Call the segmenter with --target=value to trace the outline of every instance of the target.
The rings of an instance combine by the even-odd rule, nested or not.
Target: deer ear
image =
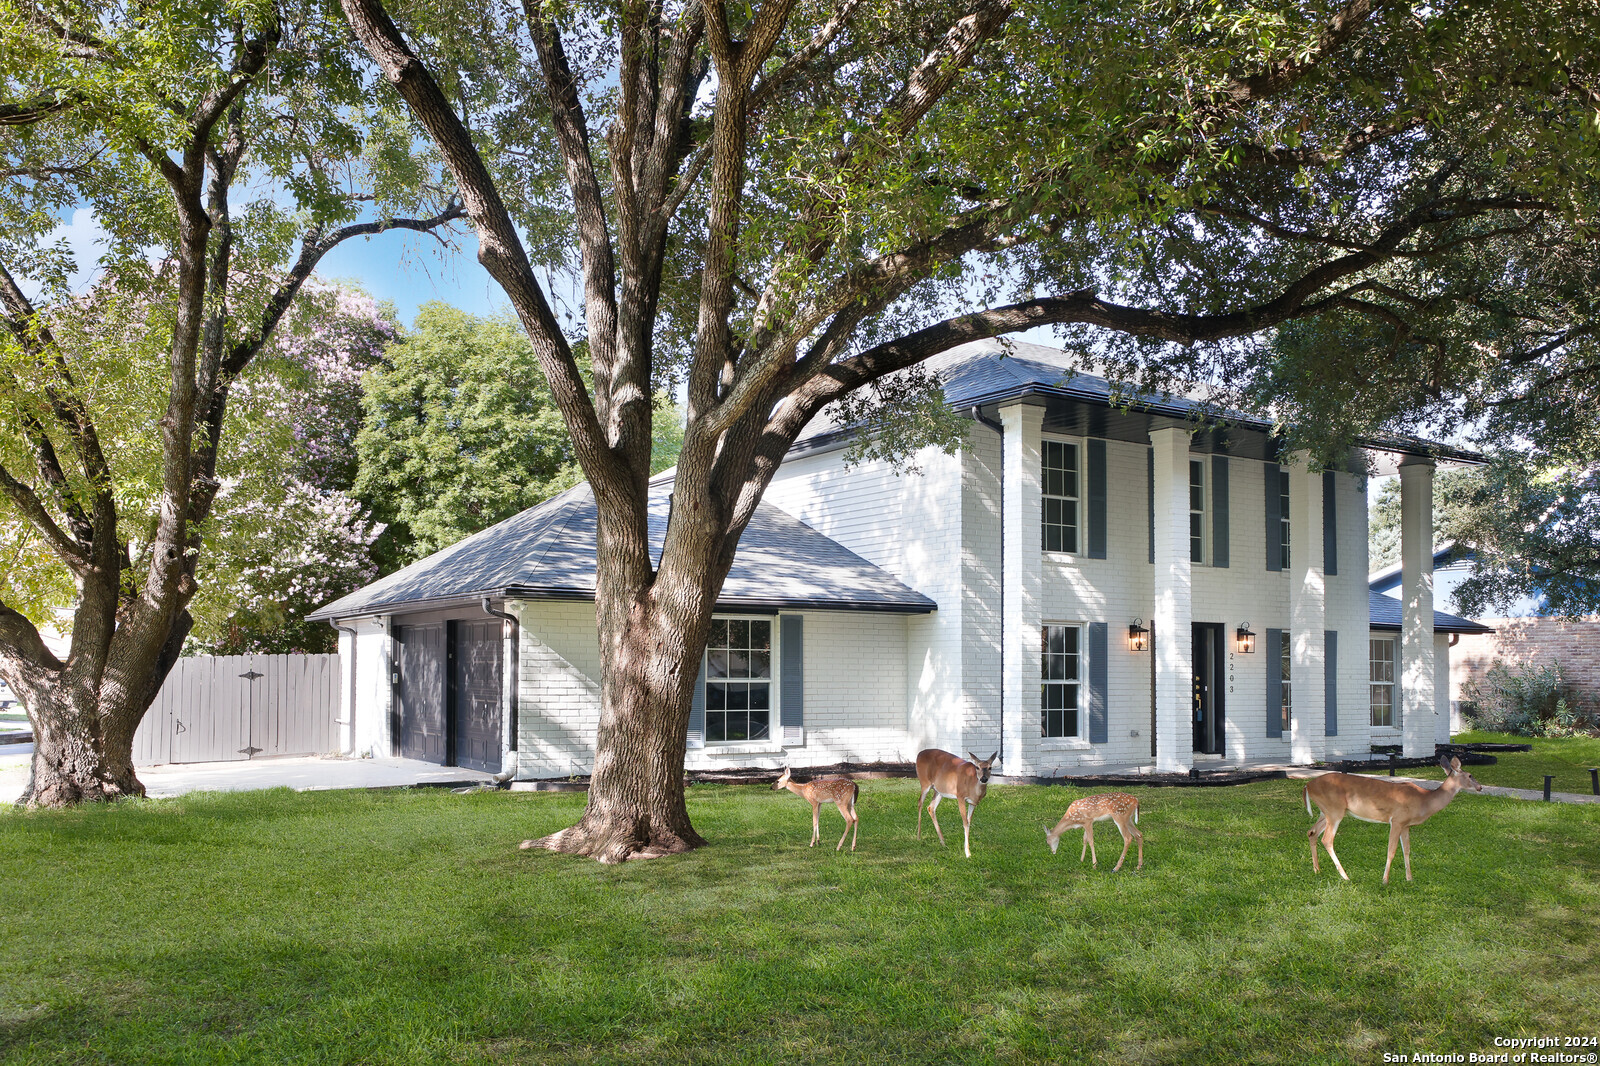
[[[996,760],[999,753],[996,750],[986,761],[991,763]]]
[[[1450,768],[1452,772],[1459,772],[1461,768],[1461,762],[1459,757],[1452,757],[1450,761]]]
[[[968,759],[974,763],[982,762],[975,754],[975,753],[969,750],[966,754]]]

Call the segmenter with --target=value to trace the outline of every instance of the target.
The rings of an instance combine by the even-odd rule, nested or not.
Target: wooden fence
[[[179,659],[136,733],[133,752],[135,765],[240,760],[272,755],[315,754],[336,750],[339,742],[336,720],[340,710],[340,668],[338,655],[285,655],[197,656]]]

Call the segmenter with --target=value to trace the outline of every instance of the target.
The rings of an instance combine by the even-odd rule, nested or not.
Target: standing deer
[[[964,826],[964,854],[970,859],[970,822],[972,811],[986,793],[992,765],[997,760],[998,751],[982,761],[969,751],[967,760],[940,749],[926,749],[918,753],[916,767],[921,792],[918,803],[918,840],[921,838],[921,804],[931,790],[935,794],[927,809],[941,844],[946,845],[936,815],[936,809],[941,798],[955,798]]]
[[[803,783],[794,782],[791,778],[792,769],[786,768],[773,786],[773,790],[787,789],[808,802],[813,812],[813,834],[809,846],[815,846],[820,838],[820,806],[825,802],[834,802],[845,821],[845,830],[835,850],[841,850],[845,837],[859,832],[859,819],[855,808],[860,788],[854,781],[841,779],[824,779]],[[852,852],[856,847],[856,839],[851,839]]]
[[[1130,794],[1114,792],[1085,796],[1071,803],[1054,829],[1046,828],[1046,837],[1052,853],[1056,853],[1061,836],[1071,828],[1081,827],[1084,834],[1080,857],[1081,863],[1086,849],[1093,865],[1097,866],[1097,857],[1094,851],[1093,827],[1095,822],[1108,819],[1113,820],[1124,840],[1124,846],[1112,873],[1118,872],[1124,862],[1131,840],[1138,840],[1138,860],[1135,870],[1142,869],[1142,855],[1143,835],[1137,827],[1139,815],[1139,800]]]
[[[1450,804],[1460,790],[1466,787],[1481,793],[1483,786],[1462,768],[1458,757],[1439,760],[1448,777],[1438,788],[1427,789],[1413,783],[1336,772],[1324,774],[1308,782],[1304,794],[1307,813],[1312,814],[1311,805],[1314,801],[1322,812],[1308,834],[1314,873],[1319,871],[1317,843],[1318,835],[1343,880],[1349,880],[1333,848],[1334,837],[1343,817],[1348,813],[1363,821],[1389,824],[1390,832],[1383,882],[1387,884],[1397,844],[1403,849],[1407,882],[1412,880],[1408,829],[1424,822]]]

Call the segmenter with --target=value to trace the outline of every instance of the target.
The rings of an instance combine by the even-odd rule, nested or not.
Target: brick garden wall
[[[1451,697],[1459,700],[1462,685],[1469,680],[1481,680],[1496,659],[1508,662],[1559,662],[1566,681],[1591,704],[1600,704],[1600,615],[1574,621],[1546,618],[1481,619],[1483,623],[1496,629],[1496,634],[1463,636],[1452,657]]]

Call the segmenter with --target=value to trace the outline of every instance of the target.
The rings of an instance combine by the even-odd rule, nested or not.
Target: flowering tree
[[[221,485],[207,530],[208,550],[197,573],[199,590],[190,608],[196,623],[188,647],[215,653],[330,651],[336,646],[336,632],[325,625],[303,622],[308,612],[371,581],[379,572],[371,550],[383,527],[352,494],[357,475],[356,439],[362,420],[363,375],[380,363],[385,348],[401,335],[397,324],[366,293],[313,280],[305,286],[271,342],[235,385],[217,469]]]

